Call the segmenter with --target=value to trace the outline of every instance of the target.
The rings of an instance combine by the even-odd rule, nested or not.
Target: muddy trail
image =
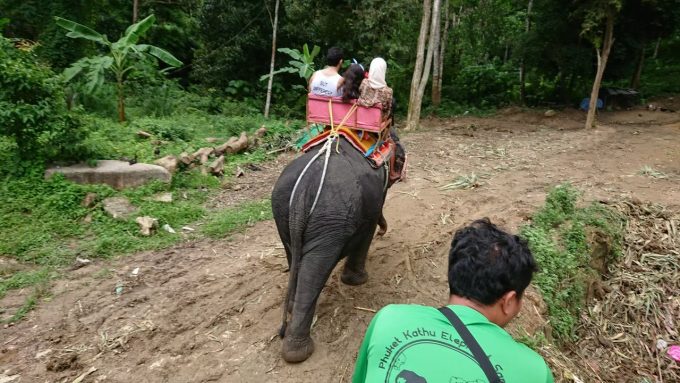
[[[680,115],[639,110],[602,114],[600,128],[583,131],[584,115],[575,111],[564,111],[551,118],[537,112],[506,110],[494,117],[426,121],[424,129],[402,137],[409,155],[408,180],[391,188],[384,211],[390,228],[385,236],[374,240],[368,259],[369,282],[354,288],[339,282],[340,264],[329,280],[320,298],[312,333],[317,349],[308,361],[293,366],[280,360],[281,340],[275,335],[280,324],[282,300],[288,277],[284,253],[272,220],[259,223],[227,239],[191,241],[162,251],[140,253],[113,261],[99,262],[68,272],[64,279],[54,282],[52,298],[42,303],[20,323],[0,329],[0,376],[15,377],[7,382],[71,382],[84,374],[83,382],[337,382],[350,381],[357,350],[374,311],[389,303],[442,304],[447,297],[446,257],[452,234],[460,225],[483,216],[514,231],[542,204],[549,187],[568,181],[584,192],[586,200],[630,197],[676,207],[680,196]],[[229,201],[268,195],[280,169],[293,155],[284,155],[254,176],[236,180],[234,187],[212,202],[217,206],[230,205]],[[534,292],[510,330],[516,335],[526,335],[545,325],[540,300]],[[447,190],[446,186],[463,174],[471,180],[471,188]],[[637,174],[646,165],[665,174],[666,178],[653,178]],[[0,301],[2,307],[16,301],[23,292],[15,290]],[[115,294],[116,286],[124,287],[120,295]]]

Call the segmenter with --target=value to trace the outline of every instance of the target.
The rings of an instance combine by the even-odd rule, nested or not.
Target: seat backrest
[[[318,123],[327,125],[331,125],[331,117],[329,109],[329,99],[331,103],[332,119],[334,124],[336,125],[343,121],[356,101],[352,100],[345,104],[340,97],[336,97],[332,98],[324,96],[309,94],[307,101],[307,123]],[[351,114],[345,121],[343,126],[351,128],[373,132],[379,132],[383,129],[382,112],[382,107],[379,103],[371,107],[357,106],[356,111]]]

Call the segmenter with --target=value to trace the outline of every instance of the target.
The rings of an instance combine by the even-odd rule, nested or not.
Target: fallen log
[[[182,152],[179,157],[180,162],[185,165],[188,166],[195,161],[195,156],[193,155],[191,155],[186,152]]]
[[[193,158],[198,158],[200,163],[202,164],[206,164],[210,155],[214,153],[214,149],[209,147],[204,147],[193,153]]]
[[[208,169],[212,175],[220,176],[223,175],[224,171],[224,166],[225,160],[224,155],[220,156],[214,161],[209,165]]]
[[[219,156],[225,153],[226,150],[228,146],[233,145],[239,138],[233,136],[225,143],[219,146],[215,147],[215,155]]]
[[[240,136],[237,140],[232,143],[227,145],[225,151],[228,154],[236,154],[241,152],[247,149],[248,147],[248,138],[245,132],[242,132]]]

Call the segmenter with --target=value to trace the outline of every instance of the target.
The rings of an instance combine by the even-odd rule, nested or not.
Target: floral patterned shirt
[[[360,106],[371,107],[378,103],[382,105],[383,116],[385,117],[389,115],[391,110],[392,104],[393,91],[390,87],[386,87],[378,89],[371,88],[369,84],[368,79],[364,79],[360,86],[360,96],[357,102]]]

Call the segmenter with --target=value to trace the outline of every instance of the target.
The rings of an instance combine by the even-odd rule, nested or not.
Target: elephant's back
[[[373,169],[363,155],[345,141],[341,140],[338,153],[333,146],[325,174],[323,186],[317,204],[321,209],[332,210],[338,209],[347,211],[348,207],[355,208],[368,208],[364,205],[382,205],[383,191],[386,175],[383,169]],[[284,169],[276,183],[272,195],[272,205],[288,204],[296,181],[298,185],[294,198],[308,199],[311,204],[317,193],[324,169],[325,155],[323,154],[314,160],[320,149],[320,145],[292,161]],[[308,169],[300,179],[300,173],[309,165]]]

